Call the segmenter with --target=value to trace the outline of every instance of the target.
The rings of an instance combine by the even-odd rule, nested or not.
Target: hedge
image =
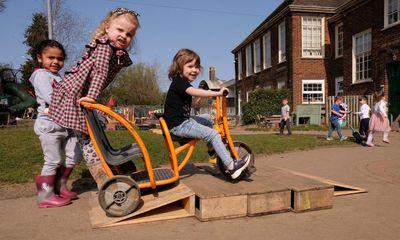
[[[282,98],[287,97],[289,98],[289,105],[292,106],[291,102],[290,93],[289,89],[258,89],[251,93],[250,94],[248,102],[242,105],[242,120],[243,124],[250,124],[255,122],[257,114],[265,116],[269,116],[273,115],[280,114],[281,110],[282,102]]]

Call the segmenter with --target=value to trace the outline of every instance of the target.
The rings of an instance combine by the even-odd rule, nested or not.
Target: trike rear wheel
[[[250,162],[248,166],[236,180],[241,179],[248,177],[253,173],[257,170],[256,169],[254,165],[255,159],[254,155],[252,151],[248,145],[242,142],[236,141],[233,142],[233,143],[236,150],[238,154],[239,159],[246,155],[246,154],[250,154],[251,158],[250,157]],[[217,165],[219,169],[219,170],[228,180],[232,180],[232,178],[230,174],[226,170],[225,166],[222,161],[218,156],[217,158]]]
[[[106,212],[107,216],[114,217],[120,217],[125,216],[131,213],[136,209],[140,202],[141,193],[138,185],[131,177],[121,175],[117,175],[112,177],[105,182],[100,189],[98,197],[99,203],[103,210]]]

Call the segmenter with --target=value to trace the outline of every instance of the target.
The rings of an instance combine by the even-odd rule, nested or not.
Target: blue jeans
[[[233,160],[230,154],[227,150],[221,139],[221,137],[219,133],[213,129],[213,120],[209,114],[203,114],[199,115],[193,116],[191,118],[185,121],[179,125],[171,129],[170,128],[170,133],[176,136],[180,137],[189,138],[193,138],[205,140],[209,144],[211,144],[215,151],[221,159],[225,166],[229,166]]]
[[[330,123],[331,123],[330,127],[328,131],[328,136],[326,137],[331,138],[333,131],[333,130],[337,129],[336,130],[340,139],[342,138],[341,127],[339,123],[338,119],[337,119],[333,121],[331,119]]]

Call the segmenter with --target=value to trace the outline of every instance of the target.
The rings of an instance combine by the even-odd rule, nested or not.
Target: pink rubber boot
[[[67,186],[67,182],[71,173],[72,173],[73,169],[74,168],[67,168],[63,166],[62,166],[57,169],[55,188],[55,193],[59,195],[64,198],[68,198],[72,200],[78,198],[77,193],[69,190]]]
[[[54,192],[54,187],[55,175],[52,175],[48,176],[36,176],[35,178],[37,190],[37,203],[39,208],[58,207],[64,206],[70,203],[70,199],[57,196]]]

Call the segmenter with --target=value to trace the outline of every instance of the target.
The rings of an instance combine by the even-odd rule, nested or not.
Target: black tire
[[[236,180],[239,180],[245,178],[250,177],[250,175],[256,171],[256,169],[254,165],[255,163],[255,159],[254,155],[252,151],[248,145],[242,142],[236,141],[232,142],[238,153],[239,157],[240,158],[247,154],[251,154],[250,162],[248,166]],[[227,180],[233,180],[231,176],[226,170],[225,166],[222,161],[218,156],[217,158],[217,165],[219,169],[220,172],[224,175]]]
[[[114,217],[120,217],[125,216],[135,211],[138,206],[140,202],[141,193],[138,184],[130,177],[121,175],[117,175],[107,180],[105,183],[104,183],[99,191],[98,198],[99,203],[102,209],[106,212],[107,216]]]

